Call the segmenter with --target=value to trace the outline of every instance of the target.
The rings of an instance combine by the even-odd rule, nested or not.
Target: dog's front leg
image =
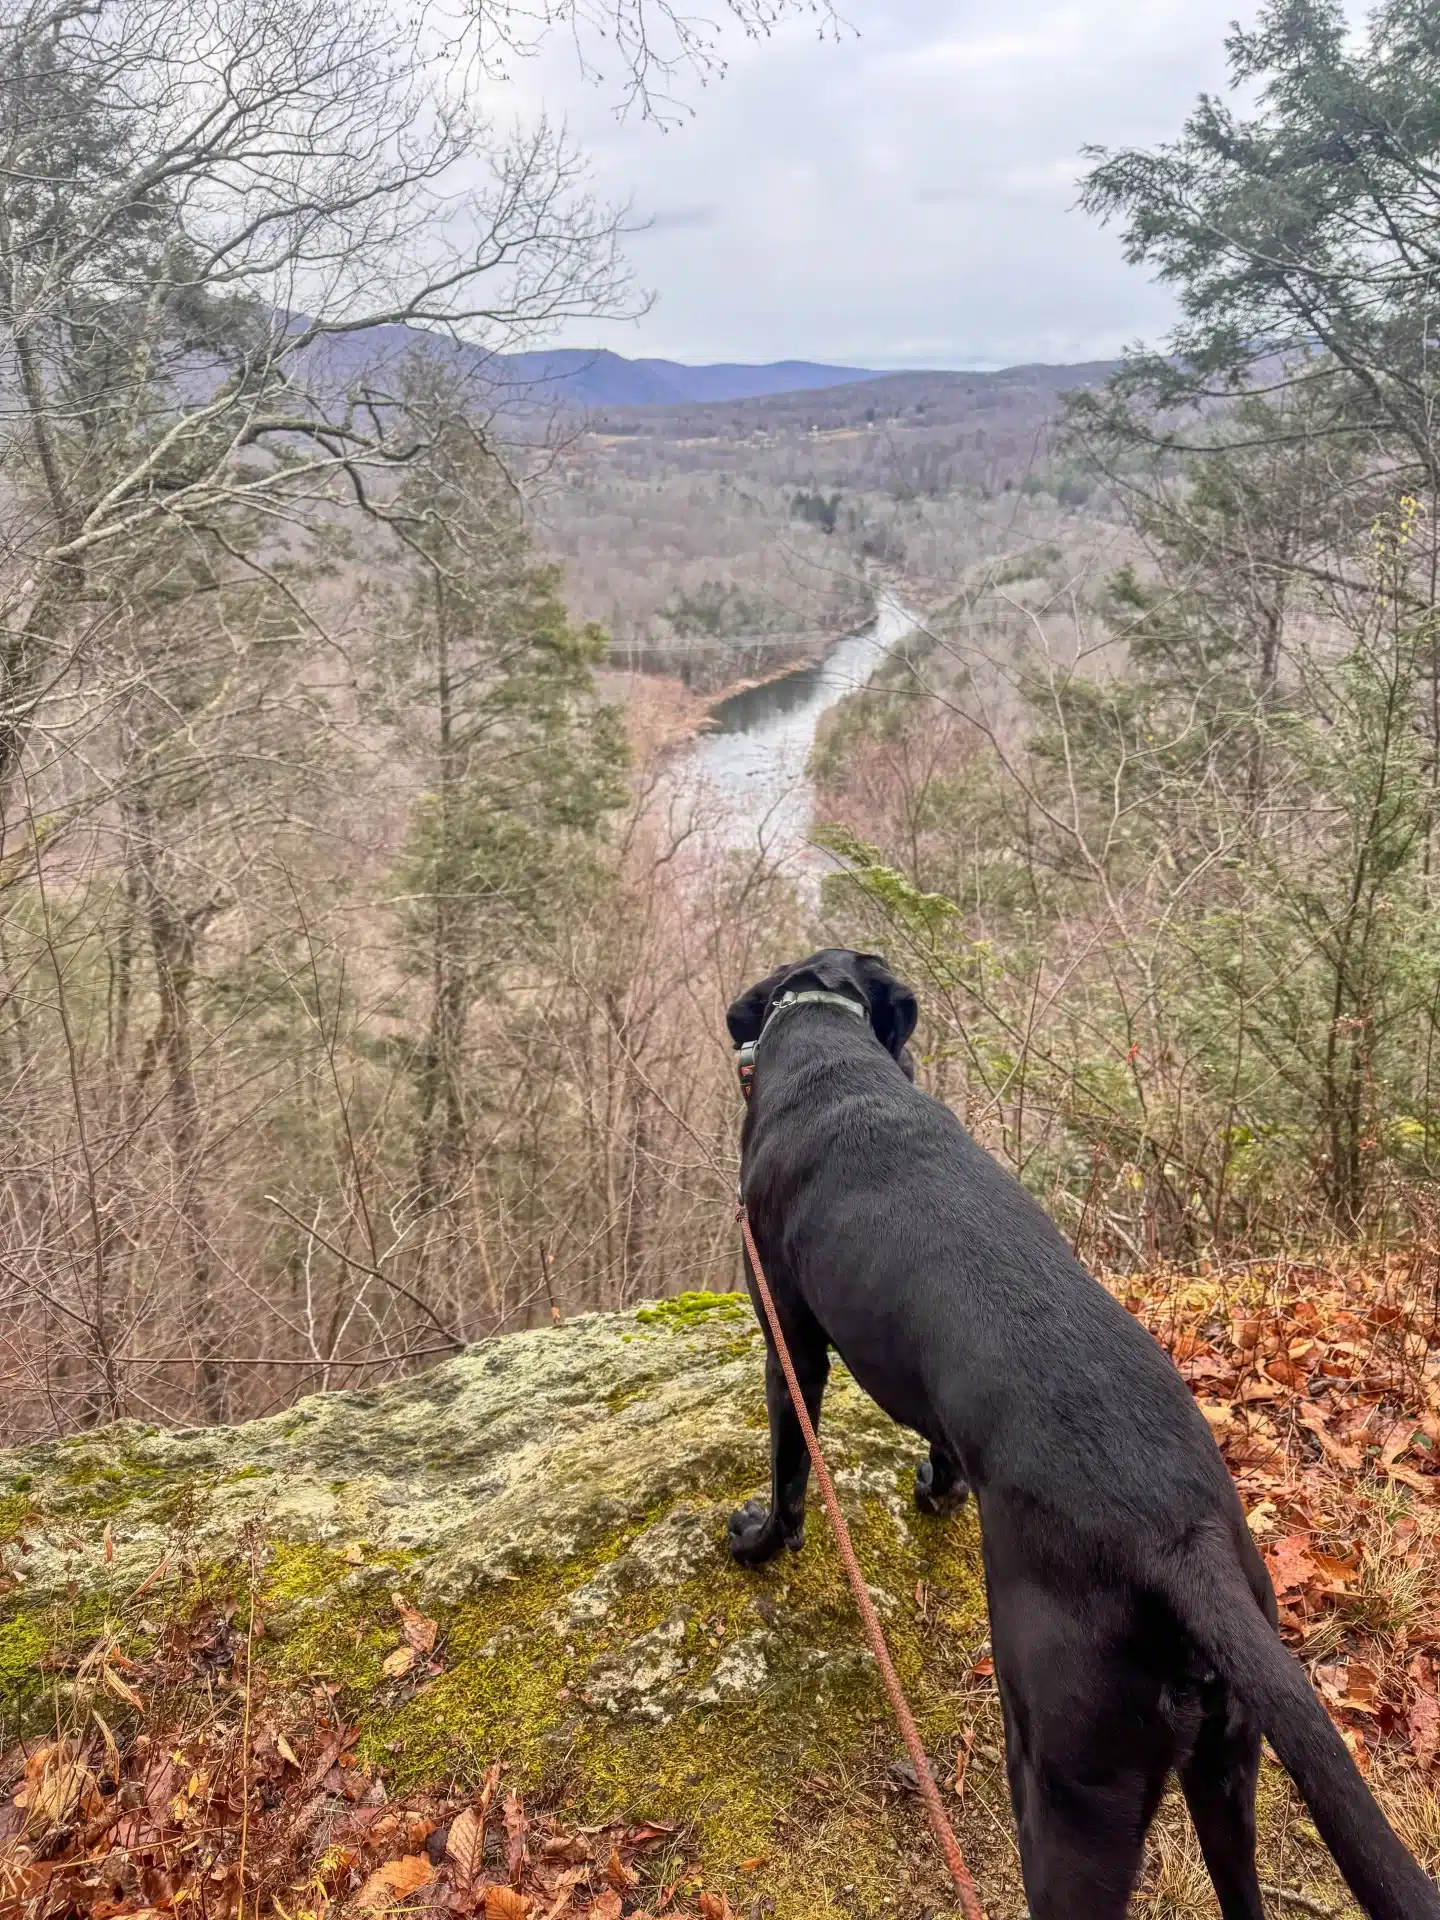
[[[919,1511],[934,1516],[946,1516],[956,1513],[963,1507],[970,1490],[962,1467],[942,1443],[933,1441],[928,1459],[918,1462],[915,1469],[915,1501]]]
[[[759,1500],[750,1501],[730,1514],[728,1529],[730,1551],[741,1564],[760,1565],[784,1549],[799,1550],[804,1540],[804,1504],[811,1462],[777,1354],[767,1346],[766,1396],[771,1442],[772,1487],[769,1507]],[[811,1425],[818,1431],[823,1395],[829,1371],[828,1349],[822,1335],[789,1340],[790,1353]]]

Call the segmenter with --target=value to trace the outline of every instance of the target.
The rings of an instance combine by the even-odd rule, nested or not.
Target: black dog
[[[1168,1773],[1177,1770],[1225,1920],[1264,1920],[1254,1858],[1256,1782],[1263,1732],[1297,1783],[1358,1902],[1374,1920],[1440,1920],[1440,1897],[1389,1826],[1300,1668],[1276,1636],[1274,1595],[1225,1464],[1185,1384],[1158,1345],[1078,1263],[1036,1202],[969,1137],[950,1111],[909,1084],[907,1048],[917,1001],[874,956],[832,949],[774,973],[732,1003],[727,1022],[736,1047],[758,1044],[743,1136],[742,1192],[807,1404],[817,1425],[832,1345],[881,1408],[930,1443],[915,1491],[925,1511],[948,1511],[974,1490],[979,1505],[993,1649],[1026,1890],[1034,1920],[1104,1920],[1123,1915]],[[730,1517],[730,1548],[747,1565],[801,1545],[808,1458],[773,1349],[765,1369],[774,1472],[770,1507],[753,1501]]]

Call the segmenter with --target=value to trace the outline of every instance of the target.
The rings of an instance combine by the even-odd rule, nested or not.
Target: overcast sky
[[[636,117],[616,122],[614,86],[589,86],[560,42],[513,71],[512,85],[530,111],[542,99],[592,156],[597,188],[653,223],[629,242],[630,257],[656,304],[638,325],[579,328],[569,341],[688,361],[806,359],[870,367],[975,367],[1107,357],[1129,342],[1164,332],[1169,300],[1122,260],[1118,241],[1074,207],[1083,144],[1151,144],[1174,135],[1199,91],[1224,85],[1223,36],[1232,18],[1253,19],[1256,5],[1207,0],[847,0],[855,34],[817,45],[813,23],[793,22],[766,43],[729,42],[730,70],[720,83],[685,89],[696,115],[666,133]]]

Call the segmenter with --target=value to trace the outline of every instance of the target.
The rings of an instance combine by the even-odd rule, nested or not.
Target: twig
[[[345,1265],[376,1280],[415,1306],[450,1343],[453,1351],[462,1351],[466,1343],[462,1337],[445,1323],[421,1297],[379,1267],[357,1259],[340,1247],[295,1213],[277,1196],[266,1194],[266,1201],[309,1234],[322,1246]]]
[[[1261,1883],[1259,1888],[1263,1894],[1274,1900],[1286,1903],[1312,1915],[1319,1916],[1319,1920],[1333,1920],[1341,1909],[1324,1905],[1303,1894],[1276,1885]]]
[[[255,1591],[256,1575],[254,1537],[250,1542],[250,1570],[246,1640],[243,1721],[241,1735],[241,1787],[242,1803],[237,1882],[239,1909],[239,1920],[243,1920],[245,1901],[245,1875],[248,1838],[251,1710],[252,1704],[252,1664],[255,1617]]]
[[[164,1574],[168,1567],[170,1558],[169,1554],[165,1553],[152,1571],[129,1596],[131,1602],[141,1597]]]

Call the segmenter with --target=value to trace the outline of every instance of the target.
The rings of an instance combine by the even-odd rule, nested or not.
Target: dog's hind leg
[[[947,1516],[959,1511],[968,1497],[970,1489],[959,1464],[940,1442],[933,1442],[928,1459],[917,1462],[915,1470],[915,1504],[921,1512],[934,1516]]]
[[[1160,1766],[1147,1771],[1139,1767],[1107,1772],[1103,1780],[1079,1781],[1052,1768],[1042,1755],[1025,1754],[1011,1773],[1012,1799],[1017,1814],[1023,1879],[1032,1920],[1123,1920],[1143,1858],[1145,1836],[1164,1788],[1168,1768]]]
[[[1176,1733],[1161,1709],[1162,1677],[1146,1657],[1145,1639],[1132,1596],[1120,1588],[1056,1592],[1009,1574],[1013,1543],[1002,1517],[986,1542],[992,1645],[1005,1722],[1006,1754],[1025,1890],[1035,1920],[1122,1920],[1142,1863],[1145,1837],[1176,1755]]]
[[[765,1384],[771,1443],[772,1488],[768,1510],[760,1500],[749,1501],[729,1515],[728,1536],[731,1554],[744,1565],[759,1565],[785,1548],[797,1550],[803,1545],[805,1498],[810,1469],[809,1454],[777,1354],[767,1345]],[[785,1328],[787,1344],[811,1425],[817,1429],[829,1367],[828,1344],[819,1329],[813,1326],[804,1330]]]
[[[1255,1801],[1261,1749],[1261,1730],[1232,1699],[1222,1696],[1206,1715],[1189,1757],[1179,1770],[1183,1791],[1224,1920],[1265,1920],[1255,1861]]]

